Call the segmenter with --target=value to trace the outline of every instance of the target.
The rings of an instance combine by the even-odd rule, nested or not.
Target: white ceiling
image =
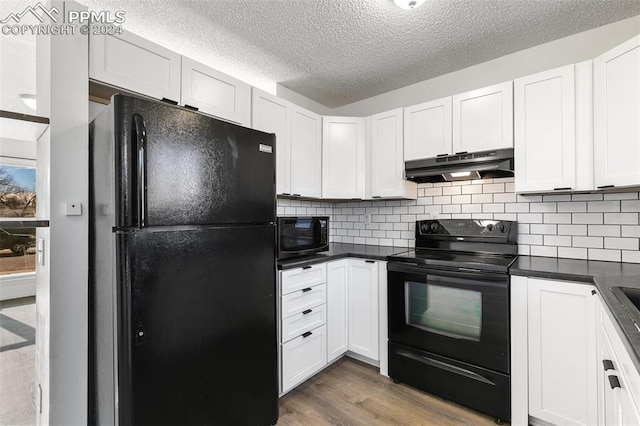
[[[428,0],[417,10],[402,10],[389,0],[175,0],[162,2],[119,0],[79,0],[93,9],[120,9],[126,12],[125,28],[208,63],[263,87],[277,83],[331,108],[337,107],[572,34],[640,14],[640,0]]]
[[[124,28],[273,93],[277,83],[331,108],[341,106],[582,31],[640,14],[640,0],[428,0],[417,10],[404,10],[395,6],[392,0],[169,0],[165,1],[133,0],[78,0],[93,10],[125,10]],[[0,73],[3,93],[19,84],[21,93],[35,93],[34,53],[27,48],[30,40],[12,40],[11,46],[5,43],[1,52]],[[0,0],[0,10],[16,9],[16,3],[32,5],[32,1]],[[6,43],[9,36],[0,36]]]

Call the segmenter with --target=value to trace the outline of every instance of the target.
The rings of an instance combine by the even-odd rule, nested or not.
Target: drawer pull
[[[606,359],[602,361],[604,369],[604,371],[611,370],[615,370],[613,363],[611,360]]]
[[[302,312],[303,316],[304,315],[308,314],[312,312],[312,309],[308,309]]]
[[[303,266],[302,268],[303,270],[310,269],[313,267],[311,266]]]
[[[312,335],[312,332],[309,331],[302,334],[303,339],[304,338],[308,337],[308,336]]]
[[[307,288],[302,289],[303,294],[305,292],[311,291],[313,289],[309,287]]]
[[[620,388],[621,388],[621,386],[617,376],[613,375],[609,375],[608,378],[611,388],[611,389]]]

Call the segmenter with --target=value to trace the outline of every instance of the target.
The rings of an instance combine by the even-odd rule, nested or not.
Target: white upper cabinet
[[[251,86],[243,82],[186,57],[182,57],[182,88],[181,105],[196,107],[199,111],[249,127],[251,123]]]
[[[290,145],[291,152],[290,156],[291,160],[290,168],[291,172],[291,195],[318,198],[322,197],[322,175],[323,171],[322,154],[322,117],[296,105],[292,105],[291,118]]]
[[[594,153],[595,185],[599,188],[617,186],[627,186],[640,185],[640,36],[637,36],[594,59]]]
[[[175,102],[180,102],[181,66],[181,56],[176,53],[129,32],[123,31],[122,35],[90,35],[89,75],[91,79],[159,99],[165,98]]]
[[[277,97],[255,88],[252,88],[252,128],[269,133],[274,133],[276,137],[276,190],[277,194],[285,194],[287,195],[291,193],[291,149],[290,145],[291,111],[290,103]]]
[[[575,165],[575,97],[574,64],[517,79],[514,83],[515,109],[515,188],[517,192],[565,190],[575,189],[576,180]]]
[[[371,188],[371,194],[373,198],[417,198],[417,183],[405,181],[403,150],[403,110],[401,108],[371,116],[371,166],[370,170]]]
[[[322,146],[322,198],[339,199],[361,199],[365,197],[365,119],[354,117],[323,117]]]
[[[404,108],[404,160],[407,161],[435,157],[441,155],[447,155],[452,153],[452,97],[444,98]]]
[[[460,94],[453,96],[453,153],[468,152],[473,152],[513,147],[513,82],[504,83]]]

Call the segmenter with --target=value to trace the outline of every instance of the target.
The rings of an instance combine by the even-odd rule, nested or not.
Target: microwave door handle
[[[136,187],[138,222],[138,228],[142,228],[146,226],[146,210],[147,206],[146,193],[147,188],[146,177],[146,145],[147,147],[146,127],[142,116],[137,113],[133,115],[134,129],[136,140],[135,148],[136,148],[137,183]]]

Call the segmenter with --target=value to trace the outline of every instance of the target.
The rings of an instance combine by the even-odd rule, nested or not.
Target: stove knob
[[[439,228],[439,224],[434,222],[433,224],[432,222],[430,226],[431,230],[431,231],[436,232]]]
[[[505,233],[507,230],[507,228],[505,224],[501,224],[497,225],[497,226],[500,233]]]
[[[488,232],[492,232],[494,230],[494,226],[493,224],[490,224],[486,225],[486,231]]]

